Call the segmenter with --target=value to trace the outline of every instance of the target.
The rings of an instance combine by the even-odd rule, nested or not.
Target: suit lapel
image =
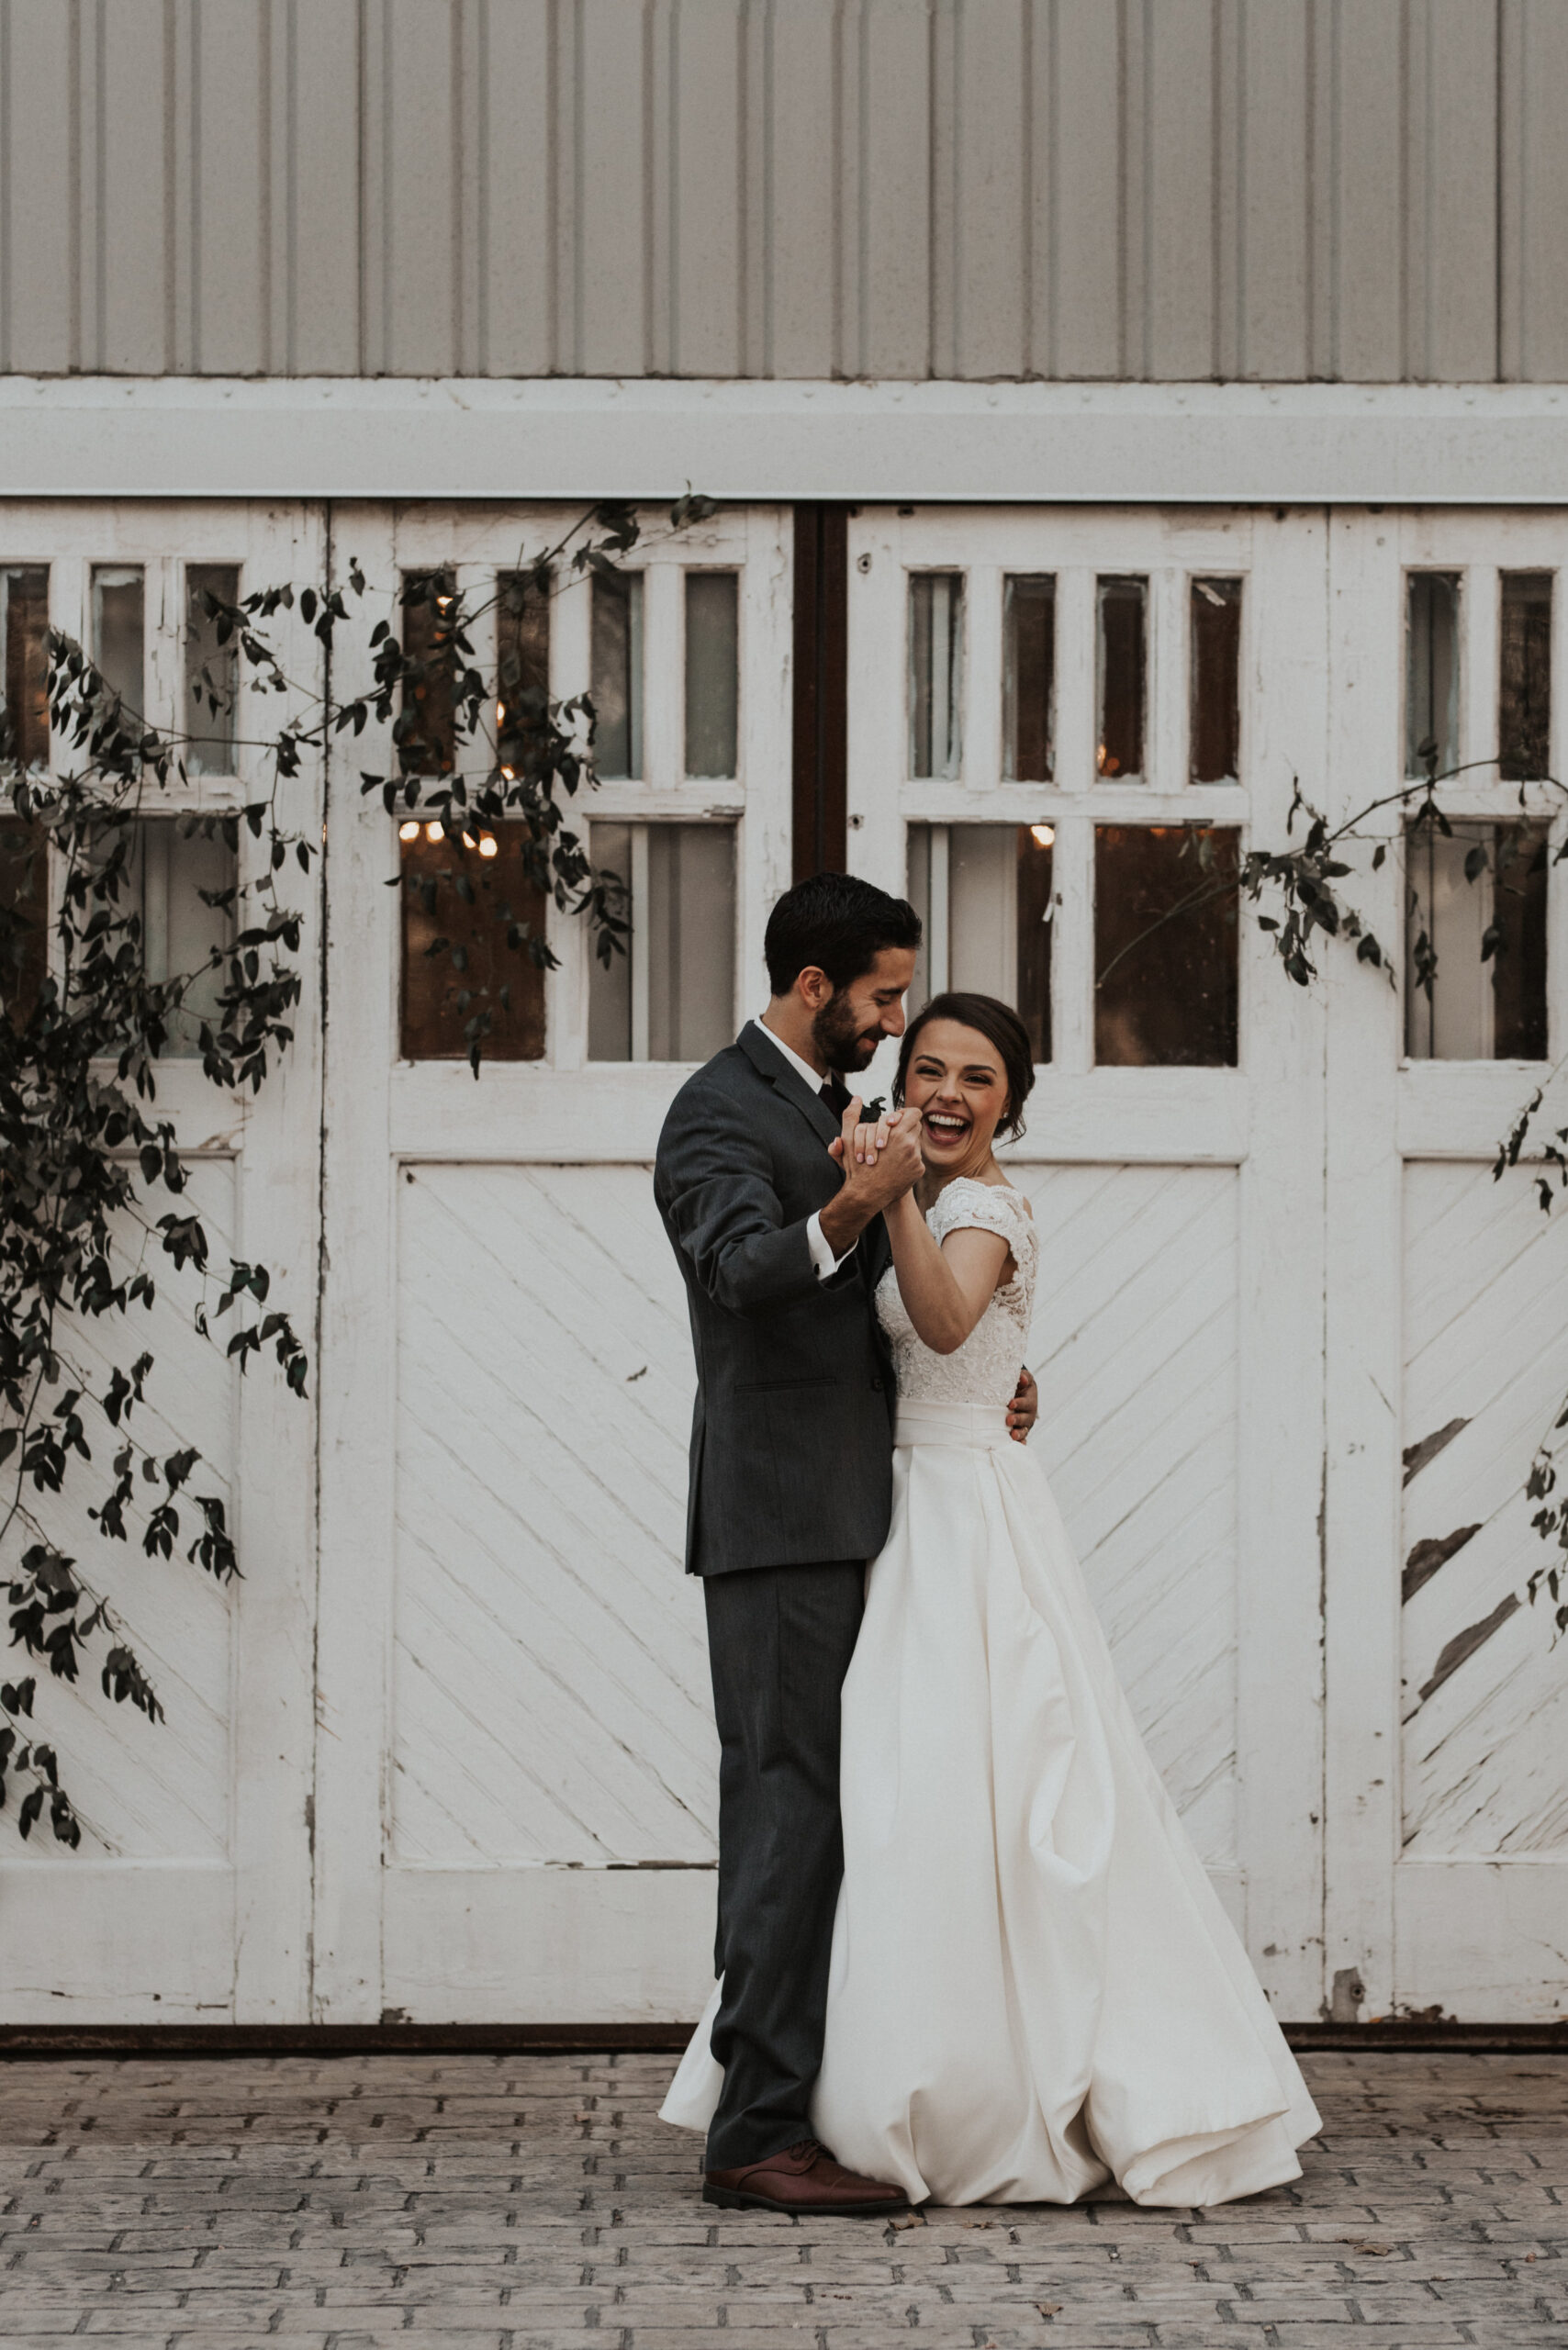
[[[804,1115],[825,1146],[837,1138],[841,1132],[841,1122],[818,1093],[813,1093],[753,1022],[747,1022],[736,1042],[759,1074],[772,1086],[780,1098]]]

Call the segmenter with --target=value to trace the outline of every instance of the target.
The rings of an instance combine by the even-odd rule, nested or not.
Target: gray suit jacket
[[[890,1356],[872,1309],[872,1293],[891,1256],[879,1216],[829,1281],[817,1280],[805,1225],[836,1193],[843,1180],[826,1147],[839,1133],[839,1119],[750,1025],[682,1087],[663,1126],[655,1163],[655,1197],[686,1282],[698,1377],[690,1459],[686,1567],[696,1574],[875,1556],[890,1524],[894,1385]]]

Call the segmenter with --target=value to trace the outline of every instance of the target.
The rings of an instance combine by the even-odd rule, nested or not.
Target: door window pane
[[[92,574],[92,658],[106,685],[137,718],[144,713],[144,576],[140,566],[99,566]]]
[[[1193,782],[1229,782],[1239,778],[1239,668],[1242,582],[1238,579],[1193,579],[1191,590],[1192,684],[1190,773]]]
[[[718,824],[595,824],[591,826],[590,853],[594,866],[618,874],[627,886],[631,931],[625,953],[592,962],[589,987],[589,1059],[700,1062],[734,1038],[735,872],[734,826]]]
[[[685,773],[691,778],[731,778],[737,774],[738,670],[738,581],[735,574],[689,572],[685,582]]]
[[[1015,1006],[1028,1029],[1036,1062],[1050,1059],[1050,934],[1054,831],[1049,823],[1030,826],[915,824],[909,827],[908,885],[910,899],[923,921],[924,934],[909,999],[912,1011],[947,990],[990,994]]]
[[[210,834],[191,819],[146,820],[138,829],[137,874],[140,891],[146,978],[156,983],[187,972],[197,972],[173,1020],[165,1051],[173,1058],[195,1058],[200,1053],[199,1032],[204,1022],[215,1028],[222,1022],[218,1001],[228,982],[224,965],[203,968],[215,949],[226,953],[234,932],[232,909],[208,906],[201,892],[216,894],[234,888],[237,859],[214,822]]]
[[[194,774],[232,775],[235,771],[236,707],[239,679],[237,642],[232,624],[210,613],[206,599],[209,597],[225,605],[235,606],[239,597],[239,571],[235,565],[186,565],[185,690],[186,703],[185,724],[190,735],[184,753],[187,770]]]
[[[188,815],[105,822],[92,829],[84,843],[84,859],[101,874],[116,859],[119,875],[109,883],[111,918],[121,924],[134,919],[140,925],[142,974],[154,986],[189,976],[181,1004],[170,1015],[162,1053],[173,1059],[199,1057],[201,1026],[221,1024],[220,999],[229,982],[227,964],[211,962],[212,954],[228,955],[236,926],[233,903],[211,906],[202,893],[216,896],[234,890],[238,858],[221,834],[222,818]],[[122,933],[115,939],[115,952],[130,944]]]
[[[1049,780],[1053,773],[1055,578],[1050,576],[1020,576],[1006,579],[1004,607],[1004,773],[1010,779]]]
[[[1547,1057],[1546,931],[1548,836],[1544,824],[1453,822],[1449,835],[1428,822],[1415,820],[1406,832],[1406,1037],[1409,1058],[1475,1060],[1495,1058],[1543,1059]]]
[[[1407,577],[1406,709],[1406,775],[1410,778],[1450,773],[1458,764],[1460,575],[1417,571]]]
[[[959,573],[914,575],[910,580],[910,774],[916,778],[952,778],[959,775],[961,757],[961,664],[963,609],[963,576]]]
[[[0,655],[5,666],[0,686],[0,763],[17,762],[24,767],[47,767],[49,758],[48,667],[48,570],[46,566],[0,567]]]
[[[1100,1065],[1234,1066],[1238,1058],[1238,833],[1233,829],[1177,826],[1097,826],[1095,845],[1095,1061]]]
[[[1147,673],[1147,579],[1112,576],[1098,580],[1097,659],[1099,724],[1097,767],[1101,777],[1140,781],[1143,774]]]
[[[473,1027],[487,1058],[529,1061],[543,1057],[545,1037],[545,974],[531,958],[526,941],[545,937],[546,898],[524,868],[521,853],[530,834],[525,823],[507,823],[455,841],[445,838],[438,822],[407,820],[399,825],[402,932],[401,1054],[408,1060],[467,1058]],[[460,876],[472,887],[474,902],[466,902],[456,886]]]
[[[454,760],[454,700],[455,658],[448,617],[454,591],[453,576],[445,572],[405,572],[400,610],[402,651],[411,666],[403,682],[401,711],[393,730],[404,774],[434,777],[452,772]]]
[[[537,739],[549,712],[550,583],[527,573],[498,576],[497,585],[497,634],[498,655],[496,723],[498,762],[511,777],[525,773],[537,762]]]
[[[0,911],[6,919],[5,954],[0,955],[0,1007],[17,1028],[24,1026],[34,1010],[47,965],[48,913],[48,839],[42,825],[25,823],[6,811],[0,811]]]
[[[591,690],[596,714],[595,765],[598,775],[613,779],[640,778],[643,770],[643,577],[638,572],[613,572],[593,575],[591,622]]]
[[[1500,775],[1507,780],[1540,779],[1551,773],[1551,690],[1552,576],[1549,573],[1505,573],[1501,579],[1499,711]]]

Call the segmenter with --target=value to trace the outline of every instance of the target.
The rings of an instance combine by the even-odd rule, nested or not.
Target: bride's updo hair
[[[1025,1132],[1022,1108],[1036,1081],[1031,1043],[1025,1025],[1014,1009],[996,999],[976,993],[946,992],[931,999],[908,1024],[903,1036],[892,1091],[894,1104],[902,1107],[908,1069],[924,1026],[935,1021],[948,1021],[980,1033],[1000,1055],[1007,1084],[1007,1104],[996,1131],[998,1139],[1015,1139]]]

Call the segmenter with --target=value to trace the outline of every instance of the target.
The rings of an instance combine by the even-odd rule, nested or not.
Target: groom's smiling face
[[[834,992],[817,1013],[812,1024],[812,1040],[828,1068],[846,1077],[857,1074],[868,1068],[882,1040],[901,1036],[905,1027],[904,997],[914,975],[915,951],[890,947],[879,950],[870,969]]]

